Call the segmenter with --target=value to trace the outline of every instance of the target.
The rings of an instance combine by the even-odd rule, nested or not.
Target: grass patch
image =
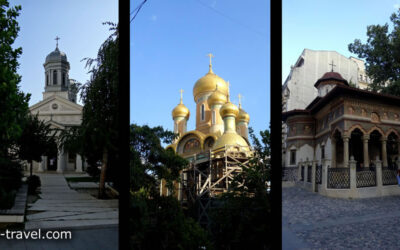
[[[84,176],[86,177],[66,177],[64,178],[68,181],[66,182],[98,182],[99,180],[99,178],[97,178],[89,176]]]

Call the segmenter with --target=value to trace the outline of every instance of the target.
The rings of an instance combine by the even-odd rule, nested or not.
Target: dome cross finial
[[[212,68],[212,58],[214,58],[214,55],[211,53],[207,54],[207,56],[208,56],[210,60],[209,67],[209,72],[212,73],[213,73]]]
[[[239,108],[241,108],[241,100],[242,96],[239,92],[238,96],[239,100]]]
[[[334,65],[333,63],[333,59],[331,63],[332,64],[328,64],[332,66],[331,72],[333,72],[333,67],[337,65]]]
[[[57,35],[55,39],[56,41],[56,48],[58,48],[58,40],[60,40],[60,39]]]
[[[183,91],[184,93],[183,89],[180,89],[180,104],[184,103],[183,102]]]

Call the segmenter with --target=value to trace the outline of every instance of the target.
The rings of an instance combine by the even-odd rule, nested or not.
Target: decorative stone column
[[[308,157],[307,160],[304,165],[304,170],[303,183],[305,184],[307,183],[308,171],[308,166],[309,162],[308,161]]]
[[[64,150],[61,146],[61,148],[59,148],[57,156],[57,172],[59,173],[63,173],[65,169],[65,155]]]
[[[343,143],[344,147],[343,158],[344,156],[343,161],[344,167],[350,167],[348,166],[349,156],[349,136],[345,135],[343,135]]]
[[[312,187],[312,191],[314,192],[318,191],[316,189],[316,166],[318,162],[317,160],[313,160],[312,163],[312,170],[311,179]]]
[[[365,168],[369,167],[369,154],[368,147],[369,135],[363,135],[362,140],[363,138],[363,148],[364,162],[364,166]]]
[[[376,180],[377,188],[380,189],[381,189],[383,185],[382,176],[382,161],[380,161],[378,156],[377,155],[375,163],[376,167]]]
[[[384,136],[381,140],[382,144],[381,143],[382,147],[382,154],[383,166],[386,167],[387,167],[388,164],[387,159],[387,151],[386,142],[387,140]]]
[[[356,161],[355,161],[353,156],[351,156],[351,158],[349,162],[350,170],[350,188],[352,191],[352,196],[355,196],[355,193],[353,193],[356,189]]]
[[[301,179],[301,173],[302,159],[300,159],[300,161],[298,163],[298,179],[296,180],[300,181]]]
[[[46,170],[47,170],[47,156],[41,156],[41,161],[39,165],[38,172],[42,172]]]
[[[325,159],[322,164],[322,174],[321,187],[322,191],[326,191],[328,184],[328,167],[330,164],[331,163],[330,160],[326,159]]]
[[[333,136],[331,139],[331,165],[332,163],[331,167],[336,167],[336,140]]]
[[[82,167],[82,160],[81,155],[77,154],[76,155],[76,172],[83,172]]]

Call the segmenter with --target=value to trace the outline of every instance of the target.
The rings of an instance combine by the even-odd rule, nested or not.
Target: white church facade
[[[45,89],[43,93],[43,100],[29,107],[31,114],[36,115],[37,113],[39,119],[44,121],[52,127],[62,130],[72,126],[80,126],[82,119],[82,106],[76,103],[77,97],[77,82],[69,77],[70,64],[65,53],[60,51],[57,44],[56,49],[47,56],[44,64],[45,74]],[[83,172],[83,162],[82,157],[78,154],[73,154],[56,145],[53,146],[57,148],[52,155],[44,155],[41,162],[34,162],[33,165],[34,170],[39,172],[48,171],[54,171],[59,173],[75,171],[78,172]]]

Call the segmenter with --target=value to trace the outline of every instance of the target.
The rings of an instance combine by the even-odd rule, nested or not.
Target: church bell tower
[[[57,43],[54,51],[47,55],[45,62],[43,65],[45,70],[45,85],[44,100],[49,96],[56,94],[65,98],[68,99],[68,92],[70,80],[69,79],[69,72],[70,66],[65,53],[60,51],[58,47],[58,43],[59,37],[56,38]]]

